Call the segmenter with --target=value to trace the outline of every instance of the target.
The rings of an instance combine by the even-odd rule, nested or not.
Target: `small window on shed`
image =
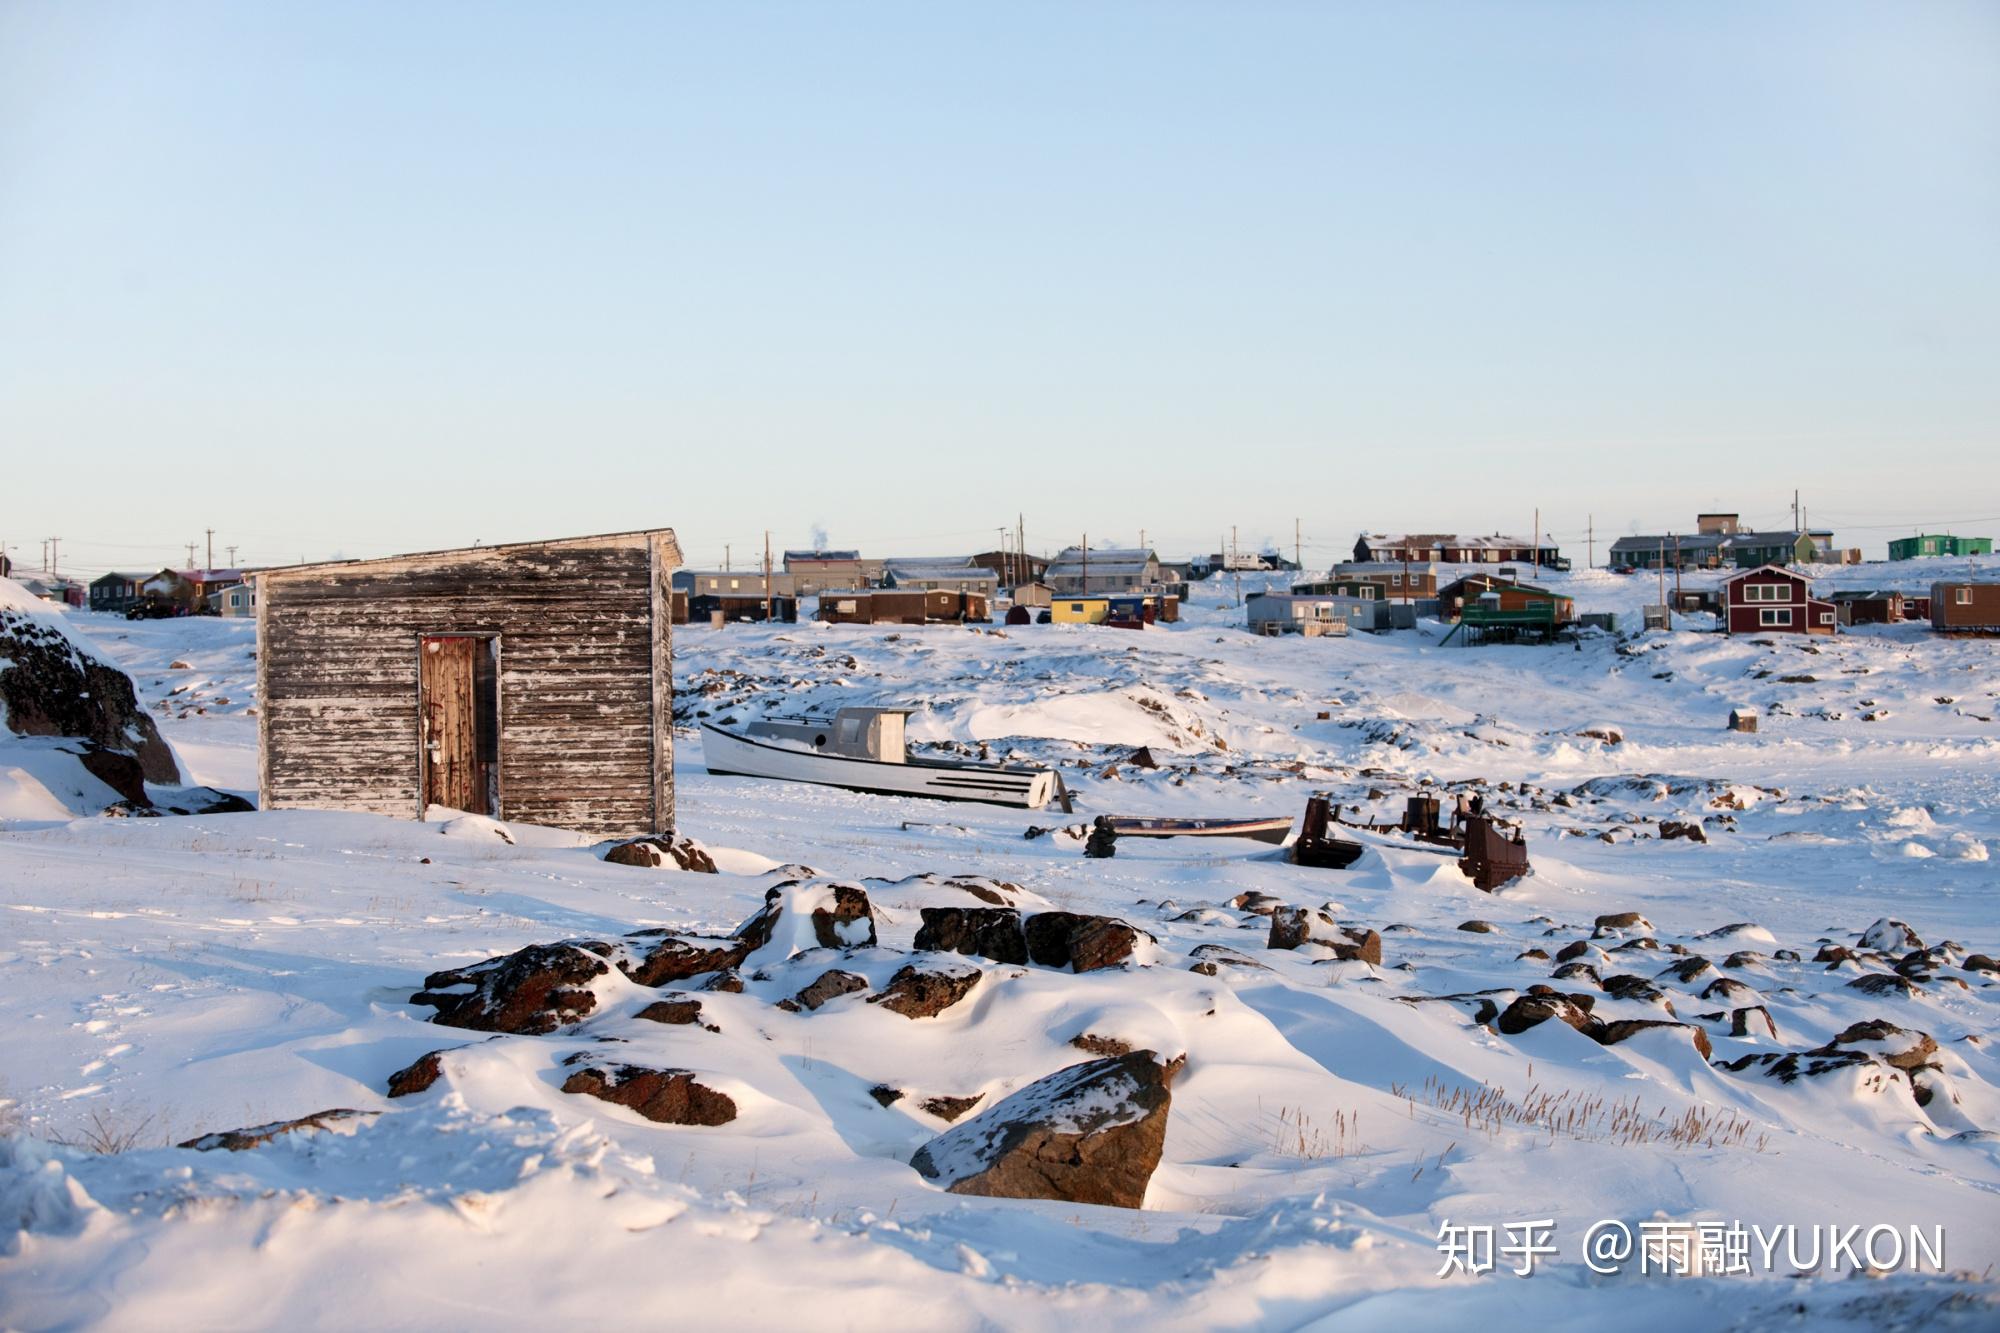
[[[1970,605],[1972,601],[1972,590],[1968,585],[1954,589],[1954,603],[1958,605]]]

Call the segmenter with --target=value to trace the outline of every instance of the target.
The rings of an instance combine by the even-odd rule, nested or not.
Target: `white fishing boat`
[[[986,803],[1039,809],[1064,790],[1055,770],[1013,765],[962,763],[910,756],[904,726],[912,707],[843,707],[829,715],[771,716],[751,722],[736,731],[710,723],[702,723],[705,764],[710,773],[810,783],[879,794]]]

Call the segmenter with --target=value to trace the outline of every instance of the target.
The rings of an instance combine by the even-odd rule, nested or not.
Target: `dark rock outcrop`
[[[868,989],[868,981],[859,975],[838,969],[833,969],[824,973],[799,991],[792,1000],[781,1003],[780,1007],[796,1011],[800,1009],[812,1011],[841,996]]]
[[[1142,935],[1137,929],[1116,918],[1056,911],[1037,913],[1027,919],[1023,930],[1030,961],[1038,965],[1058,968],[1068,966],[1078,973],[1115,966],[1129,959]]]
[[[950,970],[921,967],[913,964],[899,969],[880,993],[868,1001],[910,1019],[934,1017],[963,1000],[978,983],[982,975],[978,969]]]
[[[1530,993],[1519,996],[1498,1015],[1496,1026],[1502,1034],[1515,1035],[1531,1029],[1550,1019],[1556,1019],[1582,1032],[1588,1032],[1592,1025],[1589,1007],[1577,1000],[1589,998],[1567,996],[1550,991],[1546,993]]]
[[[493,1032],[544,1034],[582,1020],[594,1010],[597,1001],[588,984],[611,970],[605,959],[614,951],[606,943],[581,941],[529,946],[509,955],[427,976],[424,990],[411,997],[411,1004],[435,1007],[433,1021],[442,1025]]]
[[[1617,1019],[1594,1024],[1585,1031],[1602,1045],[1615,1045],[1641,1032],[1659,1029],[1675,1029],[1687,1033],[1694,1048],[1704,1060],[1712,1058],[1712,1044],[1707,1033],[1697,1025],[1664,1020],[1646,1019]]]
[[[0,717],[7,729],[18,735],[64,737],[84,742],[85,767],[94,762],[120,778],[106,783],[128,800],[144,801],[145,791],[129,792],[131,768],[109,756],[125,756],[136,762],[138,775],[146,782],[177,785],[183,779],[172,752],[139,702],[132,681],[126,673],[81,647],[58,627],[29,612],[0,608]]]
[[[627,1064],[587,1065],[569,1076],[561,1086],[565,1093],[587,1095],[628,1108],[657,1123],[693,1126],[717,1126],[734,1120],[738,1110],[732,1098],[699,1082],[693,1073],[683,1070],[662,1070]],[[579,1063],[587,1057],[574,1057],[564,1063]]]
[[[635,1018],[673,1026],[702,1025],[702,1008],[700,999],[689,997],[665,999],[650,1003],[635,1014]]]
[[[1153,1052],[1144,1050],[1069,1067],[1035,1082],[932,1140],[911,1161],[919,1173],[954,1193],[994,1197],[1031,1198],[1138,1208],[1160,1159],[1171,1101],[1170,1083],[1179,1065],[1163,1066]]]
[[[690,838],[669,834],[636,838],[615,844],[606,851],[603,858],[607,863],[644,868],[654,868],[671,865],[680,870],[703,873],[717,873],[717,866],[704,846]]]
[[[948,952],[984,957],[1001,963],[1024,964],[1029,961],[1021,914],[1013,907],[925,907],[920,909],[922,923],[915,937],[914,946],[918,950]]]
[[[266,1145],[283,1134],[322,1130],[337,1122],[359,1118],[378,1116],[381,1112],[344,1108],[333,1108],[295,1119],[203,1135],[180,1143],[179,1148],[206,1151],[218,1150],[243,1151]]]
[[[424,1091],[434,1085],[443,1073],[441,1057],[446,1051],[441,1050],[427,1053],[404,1068],[392,1074],[387,1081],[387,1097],[394,1098],[410,1095]]]
[[[695,936],[679,936],[657,932],[641,932],[626,938],[625,951],[615,956],[620,970],[635,983],[643,986],[658,987],[705,974],[733,969],[749,954],[751,948],[746,941]]]

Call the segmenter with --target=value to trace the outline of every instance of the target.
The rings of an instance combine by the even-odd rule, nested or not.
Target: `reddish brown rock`
[[[1044,1199],[1139,1208],[1161,1154],[1171,1101],[1170,1082],[1179,1065],[1163,1067],[1152,1051],[1137,1052],[1076,1065],[1041,1079],[932,1140],[911,1161],[918,1172],[951,1192],[979,1196]]]
[[[1654,1019],[1618,1019],[1595,1024],[1585,1030],[1603,1045],[1615,1045],[1641,1032],[1656,1029],[1678,1029],[1687,1033],[1695,1050],[1706,1060],[1712,1057],[1712,1044],[1707,1033],[1697,1025]]]
[[[712,857],[702,845],[694,840],[669,834],[665,836],[651,836],[632,839],[615,844],[606,851],[603,858],[607,863],[642,868],[656,868],[670,864],[679,870],[703,873],[717,873],[717,867]]]
[[[708,973],[734,968],[748,955],[751,946],[741,940],[642,932],[628,937],[627,952],[617,958],[620,970],[636,984],[652,987],[664,986]]]
[[[446,1051],[439,1050],[425,1054],[409,1065],[391,1075],[387,1082],[387,1097],[394,1098],[410,1095],[424,1091],[436,1083],[443,1073],[441,1058]]]
[[[783,1007],[815,1011],[832,1000],[844,995],[866,990],[868,986],[866,979],[856,974],[838,969],[833,969],[824,973],[798,992],[796,996]]]
[[[701,1024],[702,1009],[700,1000],[693,998],[676,998],[656,1001],[639,1010],[635,1018],[675,1026]]]
[[[1142,934],[1122,920],[1103,916],[1058,912],[1041,912],[1028,918],[1023,929],[1030,961],[1038,965],[1057,968],[1069,966],[1079,973],[1119,965],[1131,956]]]
[[[926,1099],[919,1104],[926,1112],[947,1122],[955,1122],[982,1100],[982,1095],[960,1096],[937,1096]]]
[[[963,1000],[977,984],[983,974],[978,969],[946,970],[925,968],[912,964],[899,969],[880,993],[868,1001],[911,1019],[935,1017]]]
[[[1072,1038],[1068,1044],[1085,1052],[1102,1057],[1115,1057],[1129,1054],[1134,1048],[1131,1044],[1119,1038],[1084,1032]]]
[[[587,1095],[631,1109],[657,1123],[693,1126],[715,1126],[731,1122],[738,1112],[732,1098],[697,1081],[695,1074],[684,1070],[661,1070],[626,1064],[587,1066],[570,1075],[561,1086],[565,1093]],[[578,1056],[566,1064],[587,1058]]]
[[[947,952],[983,957],[1002,963],[1024,964],[1029,961],[1021,914],[1012,907],[925,907],[920,909],[922,922],[913,944],[917,950]]]
[[[463,968],[433,973],[425,979],[425,989],[411,997],[411,1004],[435,1007],[434,1023],[475,1030],[541,1035],[584,1019],[597,1005],[588,983],[611,970],[604,958],[613,952],[611,946],[593,940],[546,945],[531,945],[512,954]]]
[[[872,947],[877,943],[876,924],[870,902],[864,889],[856,885],[838,884],[831,887],[833,902],[831,906],[815,906],[810,914],[817,942],[826,948]]]

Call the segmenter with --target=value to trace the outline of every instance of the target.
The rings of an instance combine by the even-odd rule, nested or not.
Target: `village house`
[[[1835,607],[1839,624],[1844,626],[1899,623],[1909,618],[1905,594],[1891,590],[1842,590],[1830,594],[1827,600]]]
[[[990,619],[990,602],[985,594],[947,589],[878,588],[828,590],[818,597],[818,620],[835,624],[905,624],[910,625],[984,623]]]
[[[1742,531],[1734,515],[1701,515],[1697,521],[1710,529],[1693,533],[1629,535],[1617,538],[1610,547],[1609,566],[1615,569],[1683,569],[1753,568],[1768,564],[1852,562],[1834,550],[1832,530],[1821,529],[1775,532]]]
[[[675,586],[685,588],[692,598],[763,596],[767,590],[774,596],[797,597],[799,576],[775,569],[768,577],[760,570],[715,570],[681,571],[674,576]]]
[[[1499,534],[1488,536],[1436,534],[1364,533],[1358,538],[1354,550],[1355,563],[1411,563],[1478,564],[1523,563],[1556,570],[1569,568],[1555,544]]]
[[[1391,601],[1410,602],[1429,600],[1437,596],[1439,572],[1435,563],[1344,562],[1335,564],[1327,576],[1293,584],[1292,592],[1310,595],[1329,594],[1378,598]]]
[[[1892,539],[1888,544],[1888,560],[1898,561],[1927,557],[1966,557],[1992,554],[1992,539],[1981,537],[1972,538],[1955,536],[1950,534],[1919,534],[1906,538]]]
[[[989,569],[963,558],[891,558],[885,561],[883,583],[888,587],[906,590],[976,593],[989,599],[998,597],[999,576]]]
[[[1722,584],[1724,629],[1728,634],[1785,632],[1815,634],[1836,634],[1839,613],[1831,602],[1812,597],[1810,583],[1805,577],[1774,563],[1730,575]]]
[[[1049,607],[1053,599],[1053,591],[1046,583],[1037,581],[1017,585],[1010,590],[1010,599],[1016,607],[1036,609]]]
[[[1046,558],[1019,551],[1007,550],[994,550],[976,553],[969,558],[969,563],[990,570],[1003,583],[1029,583],[1042,581],[1045,577],[1050,561]]]
[[[322,808],[424,819],[430,806],[576,830],[599,838],[668,831],[674,826],[669,578],[681,555],[670,529],[265,569],[257,573],[260,789],[264,808]]]
[[[1085,549],[1081,547],[1067,547],[1050,563],[1045,580],[1058,597],[1124,593],[1155,588],[1160,582],[1160,561],[1151,549],[1121,548]]]
[[[831,589],[839,590],[876,587],[881,583],[885,562],[879,559],[863,559],[856,550],[788,550],[783,553],[783,570],[795,577],[794,595],[801,597],[817,595]]]
[[[1929,596],[1929,619],[1934,631],[1950,634],[2000,634],[2000,580],[1960,580],[1933,582]]]
[[[47,573],[43,577],[22,579],[22,586],[29,594],[41,600],[77,608],[85,607],[88,586],[63,576]]]
[[[1350,633],[1351,625],[1347,612],[1351,610],[1356,617],[1371,617],[1386,608],[1383,602],[1354,598],[1272,593],[1258,593],[1247,598],[1245,604],[1247,627],[1252,633],[1265,636],[1299,634],[1308,637],[1344,636]]]
[[[88,589],[88,604],[91,611],[123,615],[141,600],[141,585],[149,576],[143,573],[113,571],[106,573],[90,583]]]
[[[245,617],[255,614],[255,586],[246,582],[217,588],[204,599],[207,613],[224,617]]]

